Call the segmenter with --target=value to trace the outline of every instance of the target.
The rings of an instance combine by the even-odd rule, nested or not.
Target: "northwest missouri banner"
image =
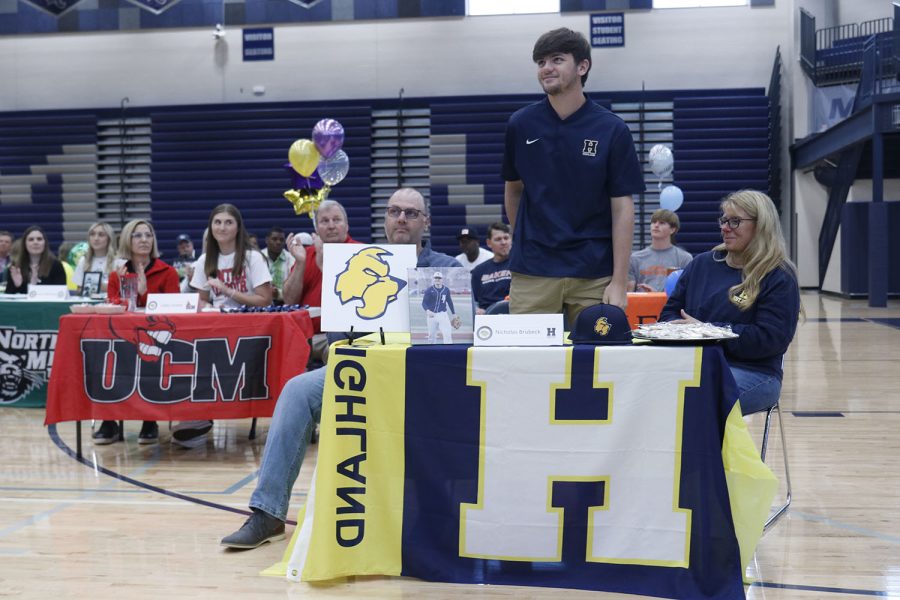
[[[57,340],[57,325],[60,315],[69,313],[69,304],[64,302],[38,302],[22,300],[8,300],[0,302],[0,344],[0,411],[4,407],[44,407],[46,399],[48,382],[53,366]]]
[[[332,348],[321,425],[321,439],[314,485],[284,563],[284,573],[291,579],[312,581],[367,574],[405,575],[434,581],[564,587],[677,598],[743,598],[742,573],[755,548],[776,487],[775,478],[760,461],[741,417],[733,380],[719,348],[627,347],[468,348],[461,346],[352,345]]]

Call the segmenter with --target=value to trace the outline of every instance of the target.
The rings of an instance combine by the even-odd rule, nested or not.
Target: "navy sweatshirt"
[[[681,318],[680,312],[683,308],[687,314],[701,321],[720,325],[730,325],[739,338],[724,342],[723,347],[726,358],[730,365],[782,377],[782,358],[794,336],[799,318],[800,309],[799,286],[793,274],[784,268],[777,268],[763,278],[759,294],[755,302],[749,309],[742,311],[729,300],[728,288],[741,282],[741,270],[730,267],[723,261],[725,252],[708,252],[699,255],[686,266],[660,315],[660,321],[669,321]]]

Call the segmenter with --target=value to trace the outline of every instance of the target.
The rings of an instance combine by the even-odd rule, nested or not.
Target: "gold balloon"
[[[283,195],[292,204],[296,215],[308,214],[312,220],[315,212],[323,200],[327,199],[331,188],[327,185],[320,189],[307,189],[289,190],[285,191]]]
[[[321,157],[313,142],[308,139],[299,139],[294,142],[289,149],[288,158],[291,165],[295,171],[304,177],[308,177],[314,172],[317,167]]]

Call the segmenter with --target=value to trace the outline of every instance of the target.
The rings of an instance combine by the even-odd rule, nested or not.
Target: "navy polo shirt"
[[[622,119],[589,99],[573,114],[562,121],[546,99],[513,113],[507,125],[502,175],[505,181],[523,181],[524,189],[516,219],[510,271],[537,276],[595,278],[609,276],[613,273],[611,197],[635,195],[644,191],[643,174],[630,131]]]

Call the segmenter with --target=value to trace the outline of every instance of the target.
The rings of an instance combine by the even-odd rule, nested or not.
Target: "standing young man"
[[[591,66],[591,48],[582,34],[563,28],[543,34],[532,49],[538,80],[548,97],[511,115],[507,126],[503,167],[506,213],[513,227],[516,242],[511,253],[511,287],[510,310],[514,313],[552,313],[566,311],[571,324],[582,308],[602,302],[624,307],[632,241],[634,212],[632,196],[644,190],[643,173],[629,129],[619,117],[585,97],[582,89]]]

